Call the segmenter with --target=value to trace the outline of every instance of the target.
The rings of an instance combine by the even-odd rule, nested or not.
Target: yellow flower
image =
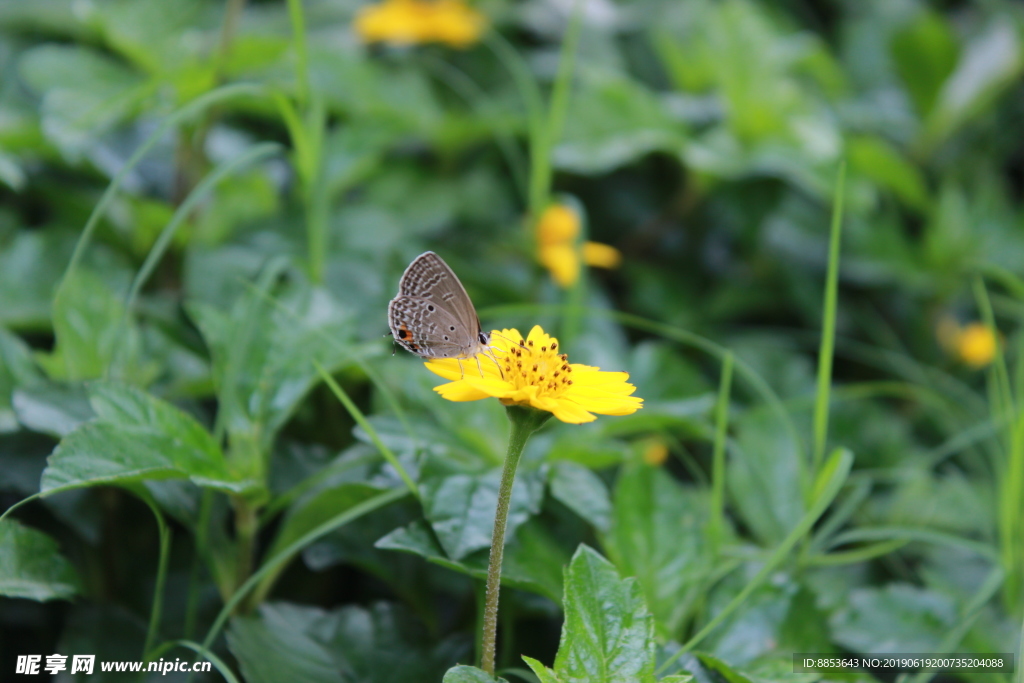
[[[548,207],[541,216],[537,224],[538,259],[551,273],[556,282],[564,287],[569,287],[578,280],[582,261],[591,266],[607,268],[616,268],[621,262],[621,253],[616,249],[608,245],[587,241],[581,246],[577,244],[581,229],[580,217],[571,207],[561,204],[555,204]]]
[[[643,458],[646,464],[653,466],[660,466],[667,460],[669,453],[668,449],[665,444],[659,441],[651,441],[644,447]]]
[[[995,359],[997,352],[997,338],[995,332],[987,326],[979,322],[971,323],[963,327],[953,318],[948,316],[941,319],[938,326],[937,333],[940,344],[950,353],[958,357],[961,361],[975,369],[979,369],[988,365]]]
[[[980,323],[971,323],[959,331],[956,347],[958,356],[968,365],[975,368],[985,367],[994,360],[997,350],[997,340],[995,335],[989,327]]]
[[[366,42],[387,42],[401,44],[419,44],[431,42],[441,42],[457,48],[466,47],[478,41],[486,25],[484,17],[461,0],[385,0],[379,4],[364,7],[358,14],[354,23],[355,32]]]
[[[609,415],[625,415],[633,413],[642,407],[642,399],[631,395],[636,388],[627,382],[628,374],[624,372],[607,372],[595,367],[569,363],[565,354],[560,354],[557,339],[548,335],[538,326],[534,326],[525,340],[515,328],[492,331],[491,348],[493,355],[481,354],[472,359],[434,359],[425,363],[428,369],[451,382],[434,388],[443,398],[453,401],[472,401],[494,396],[506,405],[523,405],[550,412],[561,421],[574,424],[596,420],[594,413]]]

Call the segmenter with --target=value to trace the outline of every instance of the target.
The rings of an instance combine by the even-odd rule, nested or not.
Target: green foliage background
[[[197,0],[0,0],[0,501],[5,509],[34,495],[0,522],[0,672],[11,673],[17,654],[94,653],[102,660],[184,657],[208,645],[228,681],[481,681],[476,664],[479,605],[507,424],[498,402],[446,403],[430,389],[439,381],[408,354],[391,355],[385,311],[405,264],[427,248],[441,253],[468,287],[487,328],[545,326],[575,361],[629,372],[645,409],[583,426],[550,424],[530,442],[515,485],[505,566],[498,668],[511,681],[820,680],[792,672],[792,652],[1017,652],[1024,612],[1024,370],[1019,323],[1024,313],[1024,13],[1017,2],[886,0],[583,0],[577,45],[564,49],[573,3],[551,0],[479,2],[493,31],[472,48],[364,46],[352,30],[356,0],[260,2]],[[580,210],[588,236],[622,251],[621,269],[591,272],[565,292],[538,266],[530,226],[549,195]],[[985,369],[971,368],[938,341],[948,320],[998,328],[999,354]],[[841,198],[842,233],[830,253],[830,216]],[[1010,674],[958,674],[965,680],[1009,680]]]

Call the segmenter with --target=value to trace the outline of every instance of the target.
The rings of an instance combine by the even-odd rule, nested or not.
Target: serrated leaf
[[[957,606],[952,598],[936,591],[907,584],[894,583],[881,588],[863,588],[852,591],[846,604],[832,615],[830,623],[834,640],[850,650],[870,654],[890,652],[927,652],[940,651],[944,636],[958,621]]]
[[[773,413],[764,408],[747,413],[737,423],[736,454],[730,458],[727,470],[727,482],[732,497],[744,522],[748,524],[758,538],[767,545],[777,544],[789,533],[804,513],[804,500],[800,485],[798,452],[791,436]]]
[[[73,244],[68,235],[60,231],[51,229],[47,230],[18,231],[0,250],[0,299],[5,303],[0,309],[0,323],[15,329],[45,330],[49,328],[53,287],[58,282]]]
[[[79,592],[79,580],[73,566],[59,554],[56,541],[40,531],[26,527],[15,521],[11,519],[0,521],[0,595],[42,601],[54,599],[69,599]]]
[[[468,655],[468,643],[451,637],[434,643],[423,627],[401,607],[388,603],[375,603],[368,608],[351,606],[332,611],[284,603],[262,604],[257,616],[233,618],[227,634],[228,646],[239,662],[245,679],[250,683],[278,683],[285,680],[300,680],[306,683],[397,683],[438,680],[451,662]]]
[[[502,678],[496,679],[481,669],[472,666],[464,665],[458,665],[448,670],[445,674],[442,683],[496,683],[507,683],[506,679]]]
[[[606,485],[592,470],[572,462],[561,462],[554,465],[550,479],[551,495],[568,507],[600,531],[608,531],[611,515],[611,503]]]
[[[87,392],[82,384],[61,384],[41,380],[16,390],[12,396],[13,407],[18,420],[24,426],[34,431],[60,438],[67,435],[93,417],[94,413],[88,399]]]
[[[535,525],[531,522],[520,527],[515,537],[506,543],[502,573],[502,584],[537,593],[557,602],[561,598],[562,585],[561,572],[568,559],[564,552],[539,524]],[[374,547],[416,554],[437,565],[480,579],[486,578],[489,550],[480,550],[459,561],[451,560],[445,553],[431,530],[425,522],[418,521],[395,530],[378,540]]]
[[[706,498],[693,489],[686,489],[677,483],[662,469],[638,463],[625,467],[617,480],[611,530],[605,537],[607,552],[623,575],[636,577],[656,619],[660,631],[670,636],[676,635],[702,592],[705,580],[711,569],[709,551],[704,536]]]
[[[100,484],[125,484],[148,479],[188,478],[198,485],[234,492],[241,492],[251,487],[251,483],[232,475],[222,453],[213,438],[195,419],[171,405],[137,388],[106,382],[98,382],[90,387],[91,403],[98,416],[95,421],[84,424],[66,436],[50,456],[42,478],[41,491],[48,491],[63,487]]]
[[[556,674],[537,660],[527,656],[523,655],[522,658],[542,683],[561,683]]]
[[[750,679],[737,672],[728,665],[713,656],[702,653],[687,653],[679,659],[678,665],[691,674],[695,683],[751,683]]]
[[[1011,22],[994,18],[992,24],[966,46],[956,67],[939,92],[925,125],[925,140],[930,147],[942,142],[958,128],[987,107],[1018,79],[1024,68],[1024,51],[1017,27]]]
[[[308,392],[320,380],[315,362],[332,372],[342,363],[368,351],[351,346],[352,330],[349,313],[323,290],[297,287],[280,296],[247,290],[229,314],[195,301],[188,306],[189,313],[200,329],[213,357],[213,374],[218,390],[224,422],[231,437],[258,440],[261,451],[267,451],[277,432]]]
[[[459,560],[476,551],[490,546],[502,470],[495,468],[483,474],[459,474],[430,478],[421,485],[425,516],[430,522],[448,557]],[[521,524],[539,511],[544,489],[544,471],[537,470],[530,472],[519,472],[513,487],[506,529],[506,538],[510,537]]]
[[[54,298],[52,313],[56,342],[52,353],[40,353],[36,358],[52,379],[71,381],[92,379],[110,375],[108,371],[115,363],[118,376],[131,377],[134,384],[143,385],[148,384],[159,371],[153,362],[144,362],[139,358],[140,342],[138,330],[126,315],[122,297],[111,289],[98,275],[84,268],[77,268],[60,286]]]
[[[554,669],[558,679],[567,683],[653,683],[655,661],[653,619],[645,604],[639,587],[634,579],[621,579],[612,564],[588,546],[580,545],[566,571],[564,604],[565,620]]]
[[[35,47],[25,52],[20,63],[20,72],[27,85],[42,96],[42,128],[48,139],[73,160],[96,143],[96,136],[129,115],[140,100],[149,93],[150,87],[139,75],[115,60],[89,48],[77,45],[59,45],[51,43]]]

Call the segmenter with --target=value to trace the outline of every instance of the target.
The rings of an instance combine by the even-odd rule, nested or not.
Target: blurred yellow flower
[[[609,415],[625,415],[633,413],[642,407],[642,399],[632,395],[636,388],[627,382],[628,373],[602,371],[596,367],[569,363],[566,354],[558,354],[558,340],[546,334],[540,326],[534,326],[525,341],[517,329],[493,330],[491,338],[493,357],[482,353],[472,360],[432,359],[424,364],[435,374],[452,381],[434,388],[443,398],[453,401],[471,401],[491,397],[498,398],[504,405],[523,405],[550,412],[562,422],[578,424],[596,420],[594,413]],[[479,361],[479,367],[469,368],[467,363]]]
[[[997,340],[995,335],[989,327],[980,323],[972,323],[961,329],[957,343],[957,351],[960,358],[967,364],[975,368],[980,368],[988,365],[994,360],[997,350]]]
[[[615,268],[621,263],[621,253],[612,246],[588,241],[583,243],[582,248],[577,244],[581,229],[580,217],[572,208],[563,204],[555,204],[548,207],[541,216],[537,224],[538,259],[551,273],[556,282],[563,287],[569,287],[579,278],[581,260],[588,265],[596,267]]]
[[[478,41],[486,25],[483,15],[467,5],[463,0],[385,0],[380,3],[362,8],[354,21],[355,32],[366,42],[386,42],[400,44],[416,44],[439,42],[458,48],[464,48]]]
[[[940,342],[947,351],[956,356],[964,363],[974,368],[981,368],[990,364],[996,358],[998,341],[996,335],[992,329],[979,322],[974,322],[962,327],[956,320],[950,317],[946,317],[939,321],[937,334]]]
[[[661,466],[667,460],[669,453],[667,446],[663,443],[659,441],[651,441],[645,447],[643,454],[643,459],[648,465],[655,466]]]

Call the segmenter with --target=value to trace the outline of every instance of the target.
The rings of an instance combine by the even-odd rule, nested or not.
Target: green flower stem
[[[493,676],[495,669],[495,653],[501,569],[507,520],[515,474],[520,458],[530,435],[550,417],[550,413],[520,406],[507,406],[507,414],[511,423],[508,448],[504,463],[494,524],[486,585],[482,635],[482,669]]]

